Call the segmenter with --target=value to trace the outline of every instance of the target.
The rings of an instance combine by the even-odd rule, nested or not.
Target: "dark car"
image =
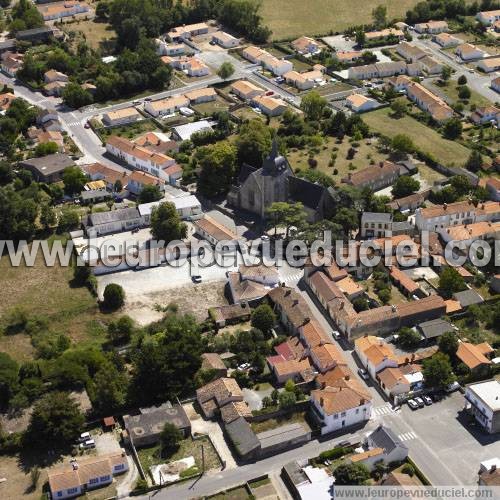
[[[358,373],[364,380],[368,380],[369,379],[369,375],[367,371],[365,369],[361,368],[358,369]]]
[[[201,283],[202,281],[202,277],[199,275],[195,275],[191,277],[191,278],[194,284],[195,283]]]

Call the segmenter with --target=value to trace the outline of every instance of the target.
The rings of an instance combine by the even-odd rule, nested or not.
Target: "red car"
[[[270,96],[274,95],[274,92],[273,91],[269,91],[265,93],[266,96]]]

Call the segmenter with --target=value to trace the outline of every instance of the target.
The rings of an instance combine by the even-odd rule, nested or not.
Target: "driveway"
[[[120,444],[114,432],[103,432],[99,430],[100,434],[96,434],[92,433],[92,437],[94,438],[96,445],[96,450],[98,455],[103,455],[118,452],[121,450]]]
[[[262,407],[262,401],[264,397],[270,397],[270,396],[274,389],[272,386],[270,386],[260,390],[255,390],[244,388],[242,390],[244,399],[247,403],[251,410],[260,410]]]

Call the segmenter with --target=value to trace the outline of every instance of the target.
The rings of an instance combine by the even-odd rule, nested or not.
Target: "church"
[[[236,208],[258,215],[261,219],[265,219],[265,211],[274,202],[302,203],[308,215],[308,222],[316,222],[325,218],[332,208],[333,202],[329,189],[321,185],[295,176],[287,159],[279,154],[277,141],[273,140],[272,149],[269,155],[264,159],[262,167],[258,169],[247,164],[243,164],[238,176],[227,197],[228,204]]]

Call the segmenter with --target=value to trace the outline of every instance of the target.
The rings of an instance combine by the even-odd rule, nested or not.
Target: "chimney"
[[[450,234],[450,230],[448,227],[447,232],[449,234]]]
[[[344,303],[342,300],[340,303],[339,309],[342,310],[344,307]]]
[[[350,376],[348,373],[345,377],[345,380],[348,381],[350,380]]]
[[[298,299],[294,299],[293,302],[293,306],[297,306],[299,303]]]
[[[291,289],[287,289],[285,292],[285,296],[289,296],[291,293]]]
[[[324,398],[322,397],[320,397],[320,406],[323,407],[324,405]]]
[[[447,210],[447,205],[448,207],[447,203],[443,203],[443,209],[446,210]]]

